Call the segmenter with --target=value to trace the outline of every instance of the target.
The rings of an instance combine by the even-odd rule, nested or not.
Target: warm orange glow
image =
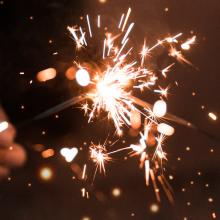
[[[37,76],[37,80],[40,82],[44,82],[55,78],[57,74],[56,69],[52,68],[48,68],[48,69],[43,70],[39,72],[38,72]]]

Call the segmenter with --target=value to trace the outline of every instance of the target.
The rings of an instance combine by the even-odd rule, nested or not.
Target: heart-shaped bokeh
[[[78,149],[76,148],[62,148],[60,151],[61,155],[64,157],[67,162],[72,162],[74,158],[75,158],[78,153]]]

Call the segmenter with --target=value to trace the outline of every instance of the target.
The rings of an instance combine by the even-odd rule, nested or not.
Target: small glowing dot
[[[213,198],[209,197],[211,198],[208,198],[208,202],[212,203],[213,202]]]
[[[42,131],[42,135],[45,135],[47,133],[44,131]]]
[[[59,115],[55,115],[55,118],[58,119],[59,117]]]
[[[210,152],[213,153],[214,151],[214,149],[210,149]]]
[[[18,74],[23,75],[24,75],[24,72],[21,72]]]
[[[197,94],[194,92],[192,92],[192,96],[195,96]]]
[[[11,177],[8,177],[8,181],[11,181]]]
[[[121,192],[122,193],[120,188],[113,188],[112,191],[112,195],[115,197],[120,197],[121,196]]]
[[[41,167],[40,174],[40,178],[45,181],[49,181],[53,176],[53,172],[51,168],[47,167],[43,167],[42,169]]]
[[[135,215],[135,213],[131,213],[131,216],[134,217]]]
[[[179,157],[176,159],[179,161],[181,161],[181,158]]]
[[[23,104],[21,107],[22,111],[25,107]]]
[[[201,109],[204,110],[205,108],[204,104],[203,106],[202,104]]]
[[[0,1],[0,4],[3,5],[4,3],[4,1]]]
[[[30,16],[29,19],[32,20],[35,18],[32,16]]]
[[[30,183],[28,183],[28,187],[31,187],[33,185]]]
[[[182,192],[185,192],[187,190],[184,188],[182,188]]]
[[[190,151],[192,149],[190,147],[186,147],[186,151]]]
[[[150,207],[150,211],[153,213],[157,213],[159,210],[159,206],[156,204],[152,204]]]
[[[205,187],[208,188],[209,186],[209,184],[205,184]]]
[[[10,146],[9,149],[11,152],[13,150],[13,146]]]
[[[200,176],[203,174],[199,171],[197,174]]]
[[[190,184],[193,185],[194,183],[194,181],[190,181]]]
[[[172,180],[175,178],[171,175],[169,175],[169,179]]]
[[[50,45],[52,42],[53,44],[53,40],[49,40]]]
[[[187,202],[187,206],[190,206],[192,204],[189,202]]]
[[[188,220],[187,216],[186,218],[185,216],[183,220]]]
[[[166,12],[170,11],[169,10],[169,8],[167,7],[163,10]]]
[[[90,82],[90,76],[87,70],[83,69],[79,69],[76,73],[76,80],[79,85],[83,86],[83,87],[88,85]]]

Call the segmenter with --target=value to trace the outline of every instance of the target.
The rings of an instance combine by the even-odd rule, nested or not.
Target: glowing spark
[[[168,87],[164,89],[162,89],[159,85],[160,90],[154,90],[154,92],[158,93],[165,97],[167,97],[169,87],[168,89]]]
[[[166,78],[168,76],[166,74],[170,71],[171,67],[172,67],[176,64],[174,63],[172,63],[172,64],[168,66],[161,71],[163,76]]]
[[[125,15],[123,14],[125,13],[123,13],[120,20],[118,27],[120,29]]]
[[[145,65],[144,64],[145,59],[147,54],[148,54],[149,50],[148,52],[148,47],[146,47],[146,41],[144,41],[144,44],[142,50],[140,54],[141,54],[141,66]]]
[[[191,45],[195,43],[196,37],[197,36],[194,36],[188,40],[182,44],[181,43],[181,48],[184,50],[189,50]]]
[[[101,19],[99,14],[97,17],[97,27],[100,28],[101,26]]]
[[[89,32],[91,38],[92,36],[92,34],[90,22],[89,15],[86,16]]]
[[[90,147],[90,157],[96,165],[96,171],[99,168],[100,173],[104,172],[105,175],[105,163],[109,161],[111,161],[111,156],[110,158],[106,152],[106,149],[104,145],[103,146],[101,145],[94,145],[92,142],[92,145]]]
[[[129,8],[127,12],[125,20],[122,28],[122,32],[123,32],[126,26],[128,20],[131,12],[131,8]]]
[[[82,178],[83,179],[85,179],[86,175],[86,171],[87,165],[85,164],[83,169]]]
[[[131,23],[128,28],[126,34],[125,33],[124,37],[122,41],[122,43],[123,45],[126,40],[131,31],[134,26],[134,23]]]
[[[192,66],[192,63],[185,58],[182,54],[181,51],[176,50],[176,47],[175,49],[172,45],[169,52],[169,55],[175,58],[180,62],[187,63],[187,64]]]
[[[41,167],[40,174],[40,178],[45,181],[49,181],[53,176],[53,172],[51,168],[47,167],[43,167],[42,169]]]

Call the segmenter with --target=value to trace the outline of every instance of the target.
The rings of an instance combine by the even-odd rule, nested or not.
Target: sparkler
[[[108,152],[106,144],[100,145],[91,144],[90,149],[90,158],[96,165],[95,175],[98,169],[102,173],[106,174],[105,163],[112,160],[112,155],[120,151],[128,150],[132,151],[131,156],[140,156],[140,168],[145,167],[145,177],[147,187],[151,178],[157,200],[160,201],[160,196],[157,184],[157,180],[161,185],[170,201],[173,202],[171,190],[163,174],[158,174],[159,170],[163,170],[163,160],[167,159],[162,147],[165,137],[164,135],[169,136],[174,133],[174,129],[170,126],[164,123],[158,123],[160,118],[165,118],[171,120],[188,127],[196,128],[194,125],[185,120],[170,114],[166,114],[166,102],[162,99],[167,97],[168,93],[168,88],[163,88],[158,85],[158,72],[165,78],[175,63],[172,63],[160,71],[156,71],[151,70],[146,66],[145,62],[148,57],[156,48],[161,47],[167,49],[168,55],[174,58],[178,61],[192,65],[192,63],[186,59],[181,51],[176,48],[181,48],[187,51],[195,41],[196,36],[179,45],[179,38],[183,35],[181,33],[158,40],[156,44],[150,47],[145,40],[141,51],[136,50],[130,41],[130,37],[135,25],[133,22],[129,23],[131,9],[129,8],[126,14],[122,14],[117,28],[117,34],[109,33],[104,27],[104,35],[102,31],[102,24],[101,15],[96,16],[95,22],[87,14],[85,27],[81,26],[67,27],[76,45],[76,50],[85,53],[96,45],[90,45],[90,39],[95,38],[95,32],[100,30],[104,38],[97,41],[102,43],[97,47],[102,49],[99,54],[101,54],[95,66],[92,65],[84,66],[85,61],[79,56],[80,61],[74,62],[77,66],[76,79],[79,85],[85,88],[84,94],[75,97],[45,112],[34,118],[36,120],[43,118],[66,108],[74,104],[83,102],[82,108],[89,117],[88,121],[91,122],[93,118],[98,117],[102,111],[107,113],[108,119],[112,121],[119,136],[123,134],[123,127],[135,127],[135,129],[140,129],[140,138],[138,144],[132,144],[127,147]],[[135,90],[155,92],[161,98],[153,106],[147,102],[136,97],[133,94]],[[151,148],[149,141],[151,135],[153,135],[156,144]],[[86,166],[84,164],[83,175],[83,180],[85,178]],[[143,130],[141,127],[141,119],[144,118]],[[139,121],[134,122],[134,117]],[[93,22],[97,25],[93,26]],[[135,122],[138,126],[134,126]]]

